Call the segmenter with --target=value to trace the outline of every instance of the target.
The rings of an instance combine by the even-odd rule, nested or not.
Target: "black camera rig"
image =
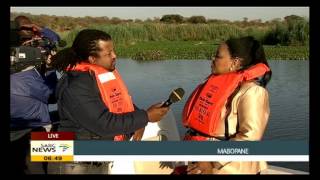
[[[52,52],[56,51],[57,49],[56,43],[51,41],[47,38],[43,37],[31,37],[27,39],[25,37],[21,37],[19,34],[20,28],[15,21],[11,21],[10,28],[10,56],[11,72],[14,73],[19,71],[28,66],[39,66],[45,62],[50,54],[52,55]]]

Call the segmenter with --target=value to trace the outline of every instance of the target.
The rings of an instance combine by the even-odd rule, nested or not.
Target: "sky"
[[[243,20],[244,17],[248,18],[248,20],[260,19],[263,21],[267,21],[276,18],[283,18],[289,15],[296,15],[300,16],[305,17],[309,20],[309,7],[11,7],[10,10],[12,12],[21,12],[30,13],[34,15],[47,14],[47,15],[66,16],[79,17],[90,16],[94,17],[105,16],[110,17],[108,18],[117,17],[123,19],[139,19],[144,20],[148,18],[152,19],[156,17],[162,18],[161,17],[166,14],[178,14],[184,17],[189,17],[197,15],[203,16],[209,19],[221,19],[234,21],[237,20]]]

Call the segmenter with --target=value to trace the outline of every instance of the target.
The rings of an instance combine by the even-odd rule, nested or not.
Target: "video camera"
[[[25,27],[21,27],[14,21],[10,21],[10,55],[11,73],[19,72],[23,69],[28,66],[35,66],[37,67],[45,63],[49,55],[53,55],[51,53],[57,51],[57,43],[51,41],[47,38],[38,36],[34,36],[35,32],[33,32],[32,28],[26,29]],[[31,32],[29,36],[18,34],[22,30],[26,30]],[[60,41],[59,44],[60,47]]]

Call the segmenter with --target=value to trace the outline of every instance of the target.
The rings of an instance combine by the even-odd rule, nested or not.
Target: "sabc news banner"
[[[74,144],[75,134],[72,132],[32,132],[31,135],[31,161],[35,162],[50,161],[73,161],[74,153]]]
[[[308,141],[298,140],[300,141],[285,141],[281,140],[263,141],[177,141],[123,141],[119,142],[98,140],[75,140],[75,133],[71,132],[32,132],[31,139],[31,161],[36,162],[42,162],[46,161],[55,162],[86,161],[110,161],[123,160],[127,161],[131,160],[150,161],[280,161],[309,162],[309,146]]]

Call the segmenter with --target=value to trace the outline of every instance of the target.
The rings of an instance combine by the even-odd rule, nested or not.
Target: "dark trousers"
[[[48,163],[46,162],[31,162],[30,151],[30,146],[31,132],[25,135],[17,140],[13,141],[11,141],[10,148],[10,153],[11,153],[10,157],[12,157],[12,160],[10,160],[10,173],[15,174],[47,174],[47,167]],[[38,128],[34,130],[32,131],[45,131],[45,129],[43,128]]]
[[[48,166],[48,174],[108,174],[109,170],[109,162],[102,162],[104,163],[96,162],[51,162]]]

